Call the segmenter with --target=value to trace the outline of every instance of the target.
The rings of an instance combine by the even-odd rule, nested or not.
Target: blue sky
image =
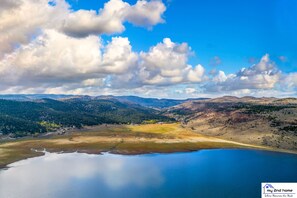
[[[0,10],[0,24],[4,27],[0,32],[0,77],[2,78],[1,93],[59,93],[99,95],[103,94],[126,95],[136,95],[148,97],[170,97],[175,98],[198,97],[213,97],[225,95],[244,96],[242,95],[288,97],[297,96],[297,0],[201,0],[82,0],[18,0],[14,2],[3,0]]]
[[[272,58],[279,64],[280,69],[285,72],[290,72],[297,71],[297,1],[291,0],[250,0],[246,1],[232,0],[194,0],[190,1],[174,0],[164,1],[168,7],[164,15],[166,23],[155,26],[151,31],[128,24],[126,31],[121,35],[128,37],[135,51],[147,50],[156,43],[167,37],[171,38],[174,42],[187,42],[192,48],[195,54],[190,60],[192,64],[200,63],[210,70],[214,66],[210,64],[212,58],[216,56],[220,57],[222,63],[217,67],[227,72],[237,72],[240,67],[249,67],[252,59],[259,60],[265,53],[269,53]],[[92,9],[97,10],[103,7],[104,1],[100,0],[94,1],[68,0],[74,10],[83,9]],[[279,56],[284,56],[288,59],[285,63],[279,60]],[[128,3],[135,4],[136,0],[130,1]]]

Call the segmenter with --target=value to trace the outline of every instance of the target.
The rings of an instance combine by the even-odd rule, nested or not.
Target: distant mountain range
[[[148,98],[144,98],[136,96],[118,96],[106,95],[98,96],[76,95],[64,95],[58,94],[60,95],[50,94],[8,94],[6,95],[0,95],[0,99],[10,100],[21,101],[32,101],[42,99],[66,100],[70,99],[85,100],[83,101],[94,100],[99,100],[103,99],[108,100],[116,100],[120,102],[132,104],[136,104],[147,107],[158,108],[165,108],[173,106],[192,100],[204,100],[208,98],[179,99],[181,100],[175,99],[166,99]]]
[[[208,98],[201,98],[183,99],[165,99],[149,98],[145,98],[134,96],[110,96],[110,99],[115,99],[121,102],[127,103],[136,104],[147,107],[158,108],[165,108],[178,105],[188,101],[197,100],[204,100]],[[99,96],[95,98],[106,98],[106,96]]]
[[[7,94],[3,95],[4,94],[0,95],[0,99],[8,100],[23,101],[30,101],[40,99],[46,98],[47,99],[56,99],[69,98],[74,97],[74,95],[70,95],[52,94]]]

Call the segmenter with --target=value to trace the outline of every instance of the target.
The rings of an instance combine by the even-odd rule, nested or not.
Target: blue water
[[[150,197],[176,197],[227,198],[242,198],[261,197],[261,182],[297,182],[297,155],[263,151],[218,149],[220,150],[205,150],[187,153],[161,154],[154,154],[131,156],[114,155],[110,154],[98,155],[92,155],[75,153],[67,154],[48,153],[44,156],[24,160],[11,164],[9,168],[0,171],[0,198],[8,198],[47,198],[52,197],[56,198],[105,197],[137,197],[141,198]]]

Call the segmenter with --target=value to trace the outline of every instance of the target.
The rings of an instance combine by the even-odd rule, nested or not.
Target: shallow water
[[[24,160],[11,164],[8,169],[0,170],[0,198],[46,198],[50,197],[59,198],[72,197],[70,198],[87,197],[176,197],[204,197],[213,198],[226,197],[231,198],[260,197],[261,189],[261,182],[297,182],[297,155],[262,151],[217,149],[219,150],[205,150],[187,153],[161,154],[153,154],[129,156],[107,154],[101,155],[93,155],[76,153],[66,154],[48,153],[44,156]]]

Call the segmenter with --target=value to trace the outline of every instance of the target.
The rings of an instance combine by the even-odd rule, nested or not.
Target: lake
[[[264,151],[232,149],[215,149],[213,150],[203,150],[194,152],[165,154],[150,154],[129,156],[108,154],[96,155],[77,153],[60,154],[54,153],[47,153],[43,156],[23,160],[9,165],[9,168],[0,170],[0,198],[64,198],[69,197],[73,198],[124,197],[184,197],[221,198],[219,197],[238,198],[260,197],[261,189],[261,182],[297,182],[297,155]]]

